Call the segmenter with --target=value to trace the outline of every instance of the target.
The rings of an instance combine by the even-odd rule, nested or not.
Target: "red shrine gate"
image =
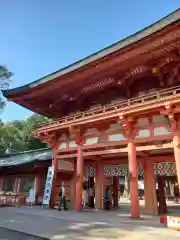
[[[180,66],[179,62],[180,58],[180,9],[145,29],[103,50],[39,80],[23,87],[3,92],[4,96],[13,101],[36,112],[51,118],[56,119],[45,126],[40,127],[37,132],[37,137],[49,144],[53,150],[53,164],[55,172],[52,195],[52,206],[54,203],[55,189],[57,178],[59,161],[64,160],[74,163],[76,174],[72,177],[76,194],[75,207],[78,212],[82,209],[82,186],[84,178],[84,166],[91,165],[96,168],[96,177],[97,207],[101,208],[102,203],[104,180],[104,165],[128,164],[130,183],[131,217],[140,217],[139,193],[138,188],[138,164],[142,164],[144,171],[144,178],[146,183],[145,190],[147,210],[153,214],[157,211],[154,169],[153,163],[175,161],[178,181],[180,188],[180,86]],[[92,128],[96,131],[92,134]],[[111,126],[116,125],[116,129]]]

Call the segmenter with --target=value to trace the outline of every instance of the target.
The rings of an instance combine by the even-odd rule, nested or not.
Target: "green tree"
[[[6,149],[9,148],[19,151],[22,151],[33,150],[47,147],[47,145],[39,140],[33,137],[33,133],[39,126],[40,125],[48,122],[49,120],[47,118],[37,114],[33,114],[33,115],[23,121],[16,120],[9,123],[4,124],[0,121],[0,134],[1,138],[0,143],[0,153],[5,152]]]
[[[5,124],[0,120],[0,152],[4,152],[7,148],[11,148],[20,151],[30,150],[42,148],[48,146],[33,137],[33,132],[37,129],[39,125],[46,123],[50,120],[49,119],[40,115],[36,114],[34,114],[28,118],[24,121],[18,121],[18,120],[10,122]],[[11,78],[13,74],[13,73],[8,70],[6,66],[0,65],[0,111],[4,110],[5,103],[4,99],[1,93],[1,90],[8,89],[11,82]]]
[[[41,125],[49,122],[50,120],[48,118],[38,114],[33,114],[33,115],[26,119],[23,131],[24,131],[24,135],[26,140],[25,140],[28,144],[28,149],[38,149],[42,148],[47,147],[47,144],[43,143],[38,139],[34,138],[33,135],[34,131]]]
[[[0,126],[0,134],[1,138],[0,145],[1,150],[4,151],[9,148],[16,149],[20,151],[24,150],[25,146],[25,143],[21,140],[23,140],[23,133],[15,126],[13,122],[9,123],[3,124]]]
[[[8,71],[7,67],[2,65],[0,65],[0,108],[1,112],[3,110],[5,106],[5,102],[1,92],[1,90],[8,89],[11,81],[10,80],[13,75],[13,73]]]

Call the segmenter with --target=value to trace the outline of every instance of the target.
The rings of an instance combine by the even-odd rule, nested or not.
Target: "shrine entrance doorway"
[[[84,181],[83,192],[83,201],[85,202],[84,204],[84,208],[93,209],[95,206],[95,177],[87,177],[87,179],[86,177]]]
[[[74,172],[58,172],[57,174],[57,178],[56,183],[53,194],[54,196],[54,205],[57,206],[59,205],[60,198],[59,195],[60,189],[62,185],[63,182],[65,187],[65,192],[67,208],[70,209],[74,209],[75,199],[75,195]]]
[[[88,195],[89,195],[89,188],[95,189],[94,194],[94,207],[103,210],[105,206],[104,205],[104,195],[107,188],[108,188],[108,195],[110,203],[109,210],[117,209],[120,207],[121,211],[125,212],[129,212],[130,210],[130,203],[129,194],[126,196],[125,192],[129,192],[130,188],[127,186],[129,186],[128,181],[128,165],[126,164],[119,164],[117,165],[105,165],[103,168],[103,176],[101,176],[103,184],[102,183],[103,187],[100,199],[99,200],[99,196],[100,191],[98,183],[96,182],[96,178],[98,178],[97,173],[95,168],[88,166],[85,167],[85,178],[86,180],[84,185]],[[142,177],[143,171],[142,167],[138,164],[138,173],[139,177],[137,178],[141,179]],[[88,201],[87,207],[91,209],[93,208]],[[99,204],[96,204],[96,201],[100,201],[103,203]],[[96,207],[101,205],[101,208]]]
[[[168,213],[179,214],[180,212],[180,203],[179,205],[180,199],[179,188],[177,178],[177,176],[159,176],[161,175],[157,176],[157,183],[158,187],[157,191],[158,205],[158,211],[160,215]]]

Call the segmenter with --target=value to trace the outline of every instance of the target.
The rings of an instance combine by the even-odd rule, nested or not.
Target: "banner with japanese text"
[[[45,206],[49,207],[50,198],[51,196],[52,186],[54,174],[54,167],[52,166],[48,168],[48,171],[46,181],[44,193],[43,202],[43,206]]]

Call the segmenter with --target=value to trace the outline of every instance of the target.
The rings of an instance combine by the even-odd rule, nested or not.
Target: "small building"
[[[23,153],[10,154],[0,158],[0,192],[1,204],[10,205],[18,203],[19,201],[23,204],[25,204],[29,193],[29,189],[36,189],[36,196],[35,203],[41,205],[44,192],[44,189],[47,173],[48,168],[51,164],[52,158],[52,154],[50,149],[41,149],[41,150],[22,152]]]
[[[44,193],[47,175],[48,169],[52,164],[52,149],[41,149],[37,150],[29,151],[19,153],[7,154],[3,157],[0,158],[0,205],[13,205],[17,204],[26,205],[30,189],[35,189],[35,199],[34,204],[38,205],[43,203],[43,199]],[[74,165],[67,165],[67,162],[62,161],[58,168],[57,176],[59,180],[57,182],[55,191],[56,197],[56,204],[58,204],[59,198],[58,194],[61,182],[64,181],[66,185],[66,195],[69,209],[73,207],[74,197],[73,189],[70,187],[72,186],[71,182],[74,176]]]

